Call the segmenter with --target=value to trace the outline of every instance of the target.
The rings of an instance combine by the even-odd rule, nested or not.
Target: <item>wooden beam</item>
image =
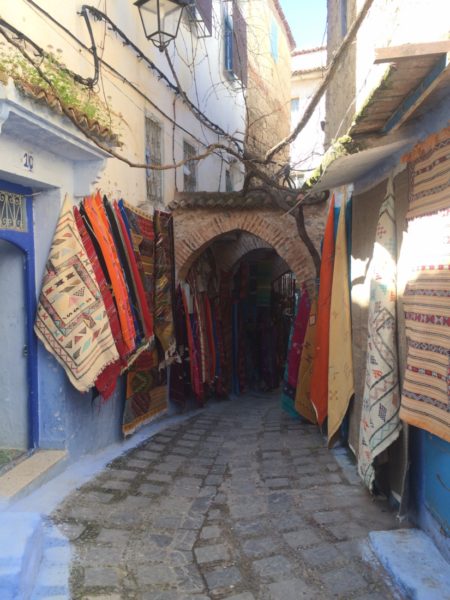
[[[398,46],[379,48],[375,48],[375,59],[374,63],[396,62],[400,60],[409,59],[414,57],[418,57],[436,54],[445,54],[450,52],[450,40],[446,40],[442,41],[414,44],[407,44]]]
[[[450,54],[443,54],[434,66],[416,88],[411,91],[402,102],[399,107],[395,110],[382,129],[381,133],[385,134],[389,132],[394,131],[400,127],[408,118],[424,101],[436,87],[448,71],[449,62],[450,58]]]

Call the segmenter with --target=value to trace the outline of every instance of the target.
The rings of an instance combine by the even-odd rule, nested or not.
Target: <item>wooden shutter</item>
[[[233,71],[237,78],[240,79],[243,85],[247,87],[247,27],[246,22],[237,4],[236,0],[233,0]]]
[[[196,7],[202,19],[209,34],[211,34],[212,30],[212,0],[196,0]]]

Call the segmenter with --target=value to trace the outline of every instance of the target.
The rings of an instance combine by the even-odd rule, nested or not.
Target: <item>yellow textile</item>
[[[295,409],[300,415],[312,423],[317,423],[316,414],[311,399],[310,391],[311,389],[311,379],[315,349],[316,322],[317,318],[317,299],[314,299],[311,305],[308,323],[305,335],[298,376],[295,400]]]
[[[354,388],[351,336],[351,321],[346,232],[345,212],[346,199],[344,194],[341,205],[336,240],[332,292],[331,297],[329,359],[328,380],[328,445],[332,446],[348,407]]]

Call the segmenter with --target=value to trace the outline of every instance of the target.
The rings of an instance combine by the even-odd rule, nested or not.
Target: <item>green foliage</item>
[[[110,112],[98,97],[96,93],[75,81],[70,73],[58,60],[55,56],[47,53],[39,66],[47,78],[51,82],[51,86],[43,79],[35,68],[18,51],[2,46],[0,50],[0,72],[12,78],[19,87],[23,84],[27,87],[31,86],[34,92],[42,90],[55,97],[64,107],[72,109],[92,121],[97,122],[100,126],[106,127],[113,136],[111,129],[112,125]]]

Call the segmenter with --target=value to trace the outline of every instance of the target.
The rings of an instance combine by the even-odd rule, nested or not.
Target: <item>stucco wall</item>
[[[332,140],[344,135],[351,125],[353,118],[382,78],[387,65],[374,65],[375,49],[379,48],[404,44],[443,40],[447,39],[450,19],[450,4],[445,0],[375,0],[358,32],[356,40],[342,57],[339,68],[329,86],[327,92],[327,112],[326,145],[330,144]],[[331,59],[343,38],[341,28],[341,1],[328,0],[328,63]],[[357,13],[363,5],[363,0],[347,0],[347,27],[349,28]]]
[[[106,67],[102,67],[102,76],[97,87],[98,95],[105,104],[105,116],[110,110],[114,131],[120,134],[122,146],[118,151],[134,162],[145,162],[145,146],[144,129],[145,115],[151,115],[163,126],[163,163],[183,160],[183,140],[189,141],[200,153],[208,144],[218,141],[217,135],[200,123],[179,97],[174,101],[174,93],[148,69],[144,61],[139,61],[130,47],[125,46],[102,22],[90,18],[99,54],[120,73],[151,99],[150,103]],[[245,115],[242,88],[225,76],[223,56],[222,6],[219,0],[213,0],[215,30],[210,38],[199,39],[191,25],[184,18],[176,43],[169,46],[169,54],[172,58],[181,83],[188,96],[210,119],[232,135],[236,134],[242,138],[245,127]],[[12,24],[44,48],[58,56],[61,62],[85,77],[93,76],[93,58],[56,25],[26,3],[2,3],[8,6],[1,14]],[[139,204],[146,199],[145,169],[134,169],[115,159],[108,159],[106,167],[101,176],[99,184],[105,193],[114,197],[124,197],[132,203]],[[136,6],[127,2],[109,2],[107,6],[108,17],[173,81],[166,59],[145,37]],[[50,1],[39,4],[65,27],[74,33],[80,41],[90,47],[90,41],[84,20],[79,15],[83,3],[78,0]],[[225,188],[222,158],[213,154],[198,165],[198,189],[214,191]],[[171,202],[177,184],[180,190],[183,186],[183,172],[180,166],[175,179],[175,170],[164,171],[163,186],[165,203]],[[174,131],[171,120],[174,116],[178,125]]]
[[[263,156],[267,150],[289,134],[290,122],[290,83],[291,61],[289,42],[280,17],[271,0],[253,0],[245,5],[245,14],[248,25],[248,64],[249,68],[247,93],[248,125],[248,133],[246,143],[247,149],[258,156]],[[271,30],[274,25],[278,31],[277,59],[271,54]],[[288,149],[277,155],[276,160],[287,162],[288,156]]]

